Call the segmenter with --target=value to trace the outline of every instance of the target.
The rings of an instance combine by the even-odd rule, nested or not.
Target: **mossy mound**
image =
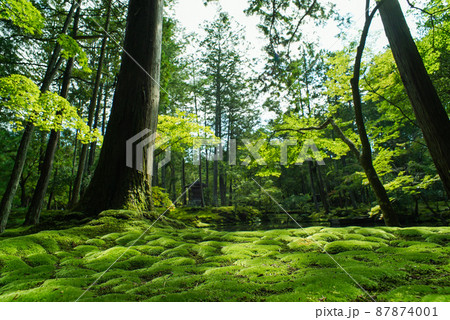
[[[378,301],[450,301],[449,265],[450,249],[449,245],[450,227],[385,228],[362,228],[358,227],[338,228],[313,227],[303,229],[227,232],[187,227],[168,218],[153,225],[155,218],[151,213],[143,216],[132,211],[110,210],[83,224],[64,229],[21,235],[19,231],[0,238],[0,301],[75,301],[84,293],[80,301],[370,301],[370,297],[356,284],[355,280]]]

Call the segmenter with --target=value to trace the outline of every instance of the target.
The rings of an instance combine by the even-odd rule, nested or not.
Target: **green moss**
[[[195,265],[195,260],[190,258],[182,257],[175,257],[167,259],[154,263],[156,264],[152,265],[156,268],[160,266],[178,266],[191,265]]]
[[[404,302],[421,301],[421,297],[428,296],[428,300],[432,300],[433,295],[438,300],[442,298],[441,294],[442,295],[450,295],[450,288],[434,287],[423,285],[404,285],[393,289],[385,293],[379,295],[380,300],[389,301],[400,301]]]
[[[335,241],[340,239],[340,237],[335,234],[327,233],[318,233],[308,237],[308,239],[310,239],[316,241],[324,241],[328,242]]]
[[[273,245],[280,246],[284,245],[283,242],[276,240],[272,240],[266,239],[264,240],[258,240],[253,242],[254,244],[259,245]]]
[[[325,241],[314,241],[311,239],[298,238],[294,238],[289,244],[288,242],[288,246],[291,250],[302,251],[300,252],[314,251],[321,250],[326,243]]]
[[[102,240],[110,241],[114,241],[123,235],[122,233],[111,233],[107,234],[101,237]]]
[[[353,231],[357,234],[360,234],[366,236],[371,236],[380,238],[388,240],[392,240],[396,238],[395,236],[381,229],[371,228],[358,228]]]
[[[40,232],[26,236],[0,237],[0,280],[0,301],[75,301],[96,278],[100,279],[81,300],[87,301],[368,301],[363,291],[321,250],[322,245],[347,272],[380,301],[448,301],[450,284],[447,276],[450,271],[448,237],[449,227],[387,228],[364,228],[358,227],[336,228],[314,227],[304,229],[230,232],[222,232],[209,229],[178,228],[169,219],[157,224],[132,248],[126,248],[149,227],[151,222],[145,219],[135,219],[132,212],[119,213],[115,210],[83,225],[62,230]],[[114,262],[114,266],[104,273]]]
[[[49,254],[36,254],[26,257],[24,260],[27,264],[33,267],[44,265],[54,265],[56,261],[58,261],[59,260],[55,257]]]
[[[164,247],[160,246],[141,245],[140,246],[132,247],[135,249],[147,255],[155,256],[159,256],[161,253],[165,251]]]
[[[96,273],[95,272],[95,271],[79,267],[70,266],[56,270],[55,275],[56,278],[85,278],[91,276]]]
[[[88,268],[98,271],[105,271],[109,267],[115,262],[123,261],[131,258],[132,257],[140,255],[140,252],[134,249],[130,249],[123,247],[114,247],[105,251],[95,252],[86,256],[82,263]]]
[[[47,302],[70,301],[74,301],[85,291],[81,288],[78,288],[69,286],[59,287],[61,286],[52,287],[48,286],[44,287],[39,287],[27,290],[23,290],[7,294],[0,296],[0,301],[9,302],[15,301],[40,302]],[[88,297],[91,294],[87,293]]]
[[[35,242],[28,238],[24,237],[20,237],[18,238],[8,239],[0,241],[0,254],[13,255],[20,256],[22,257],[40,253],[46,253],[46,250],[41,246]]]
[[[326,244],[324,248],[325,251],[332,254],[346,251],[361,250],[374,250],[379,248],[382,246],[386,246],[385,244],[373,242],[353,240],[345,240],[343,241],[336,241]]]
[[[127,270],[132,270],[150,267],[156,262],[160,260],[159,259],[155,257],[151,256],[135,256],[131,258],[124,261],[117,262],[114,266],[114,268],[117,268]]]
[[[73,250],[74,255],[79,257],[83,257],[89,253],[100,251],[99,250],[96,246],[90,245],[82,245],[75,247]]]
[[[147,245],[152,246],[161,246],[165,248],[173,248],[179,245],[183,244],[183,242],[174,240],[174,239],[167,237],[160,237],[160,238],[148,242]]]
[[[426,239],[425,241],[438,244],[443,246],[447,246],[450,242],[450,234],[433,234],[433,235],[426,237]]]
[[[434,233],[430,231],[426,228],[422,227],[415,227],[411,228],[405,228],[396,230],[395,234],[405,239],[414,239],[426,237],[433,234]]]
[[[146,243],[146,242],[143,238],[143,234],[138,232],[129,232],[115,240],[116,243],[123,246],[142,245]]]
[[[88,245],[93,245],[99,247],[103,247],[106,243],[107,242],[101,239],[96,239],[96,238],[94,239],[90,239],[85,242]]]
[[[344,234],[343,236],[343,240],[358,240],[363,241],[366,237],[364,235],[360,234]]]
[[[31,267],[26,263],[20,258],[15,256],[8,255],[4,255],[0,254],[0,270],[3,272],[18,270],[23,269],[28,269]]]
[[[143,217],[142,212],[127,210],[109,210],[101,212],[98,216],[99,218],[104,217],[112,217],[118,219],[131,220],[135,219],[139,219]]]

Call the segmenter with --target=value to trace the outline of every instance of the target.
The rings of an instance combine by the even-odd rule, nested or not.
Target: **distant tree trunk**
[[[220,196],[220,200],[221,206],[226,206],[226,185],[227,181],[225,172],[223,164],[224,163],[220,163],[219,174],[219,180]]]
[[[142,131],[149,128],[151,133],[156,133],[158,112],[162,33],[163,0],[151,0],[147,1],[129,0],[127,23],[124,44],[124,51],[111,113],[97,167],[90,183],[77,209],[90,214],[95,215],[104,210],[126,208],[136,210],[152,210],[151,187],[151,178],[148,174],[148,165],[152,165],[153,154],[148,153],[144,162],[144,173],[126,166],[126,141]]]
[[[310,184],[311,192],[316,211],[318,211],[320,210],[316,195],[313,175],[314,177],[312,166],[312,162],[310,161],[308,161],[308,168],[309,172]]]
[[[29,122],[26,125],[17,153],[13,169],[6,189],[0,204],[0,233],[4,232],[9,216],[12,205],[12,203],[18,187],[21,174],[22,174],[26,159],[28,150],[33,134],[35,128],[34,124]],[[48,63],[45,75],[41,85],[40,91],[44,93],[49,90],[51,84],[63,60],[60,58],[61,46],[57,41]],[[66,34],[73,16],[75,10],[77,6],[77,2],[74,2],[71,7],[65,21],[61,34]]]
[[[54,171],[53,178],[53,182],[49,195],[47,205],[47,210],[51,210],[52,206],[51,206],[54,196],[54,194],[56,186],[56,181],[58,173],[58,167],[56,167]]]
[[[38,224],[46,192],[47,192],[49,182],[60,135],[60,131],[51,130],[45,153],[44,159],[41,165],[40,176],[34,191],[30,206],[27,212],[24,225],[31,225]],[[67,62],[63,78],[60,96],[64,98],[67,98],[70,85],[70,81],[74,62],[74,58],[70,58]],[[76,32],[77,34],[81,7],[78,7],[74,19],[72,36],[76,36]],[[58,115],[61,115],[61,112],[57,112]]]
[[[100,84],[99,93],[98,92],[97,102],[95,110],[94,121],[92,129],[97,129],[98,127],[99,118],[101,107],[101,101],[103,90],[103,84]],[[87,172],[90,173],[95,161],[95,155],[96,151],[97,141],[93,141],[95,142],[90,143],[90,147],[88,160],[87,165]]]
[[[164,189],[166,189],[166,168],[164,165],[161,169],[161,187]]]
[[[107,107],[108,91],[107,87],[105,86],[104,100],[103,104],[102,119],[102,136],[104,136],[106,131],[106,111]]]
[[[28,177],[26,178],[23,177],[23,173],[19,183],[21,191],[21,195],[20,199],[21,199],[20,207],[24,208],[28,207],[29,203],[29,199],[26,193],[26,184]]]
[[[172,200],[175,201],[176,199],[176,174],[175,169],[174,162],[170,162],[169,166],[170,166],[171,171],[170,182],[170,188],[169,188]]]
[[[206,149],[205,154],[205,174],[206,184],[208,185],[207,192],[208,192],[207,197],[208,202],[207,200],[208,205],[210,205],[210,190],[209,185],[210,181],[209,176],[209,172],[208,155],[208,149]]]
[[[417,122],[422,131],[430,153],[448,196],[450,196],[450,145],[449,141],[450,133],[450,121],[428,74],[410,32],[400,6],[397,0],[385,0],[380,7],[380,13],[386,34],[402,80],[415,114]]]
[[[351,80],[355,117],[362,148],[361,154],[359,158],[360,163],[364,170],[371,186],[377,198],[380,208],[383,213],[384,220],[387,226],[398,226],[399,224],[398,216],[392,207],[390,200],[385,189],[378,176],[373,164],[371,147],[365,127],[362,110],[361,98],[359,88],[359,82],[361,65],[361,61],[370,25],[377,8],[369,15],[369,0],[366,0],[366,20],[359,45],[357,49],[357,54],[355,59],[355,63],[353,77]]]
[[[185,192],[186,183],[185,176],[185,162],[184,155],[182,155],[182,160],[181,158],[182,163],[181,174],[181,189],[183,194],[183,198],[182,199],[183,205],[186,205],[187,203],[187,196]]]
[[[233,206],[233,188],[232,186],[233,180],[230,176],[229,187],[229,199],[228,197],[229,201],[228,204],[229,206]]]
[[[109,29],[110,20],[111,4],[111,0],[109,0],[107,9],[105,26],[104,27],[105,33],[103,37],[102,42],[99,59],[95,80],[94,86],[90,102],[88,109],[88,124],[89,128],[92,128],[94,116],[95,111],[96,107],[97,96],[99,89],[102,73],[103,65],[108,37],[107,33]],[[85,173],[89,144],[83,144],[81,150],[78,168],[77,173],[74,184],[71,200],[70,207],[73,207],[79,200],[83,178]]]
[[[329,213],[330,211],[328,196],[326,191],[326,187],[324,184],[321,173],[320,168],[321,167],[316,164],[314,164],[313,170],[315,171],[317,179],[319,191],[321,199],[325,212],[325,213]]]

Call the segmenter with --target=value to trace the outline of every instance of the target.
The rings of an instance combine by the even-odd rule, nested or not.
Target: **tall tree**
[[[109,122],[97,167],[85,194],[81,200],[78,208],[90,214],[96,214],[106,209],[117,208],[151,209],[151,178],[146,174],[147,164],[152,161],[153,154],[147,154],[148,161],[144,161],[144,173],[126,166],[126,141],[143,130],[149,128],[152,134],[156,131],[158,111],[162,32],[162,26],[163,0],[152,0],[146,1],[130,0],[128,8],[127,25],[124,43],[124,51]]]
[[[92,129],[97,102],[97,96],[99,93],[100,84],[102,75],[102,70],[106,52],[106,47],[108,39],[108,32],[110,23],[111,11],[111,0],[107,0],[106,3],[106,19],[105,24],[103,28],[105,33],[103,36],[100,52],[99,61],[97,67],[97,71],[95,77],[94,85],[88,109],[88,126]],[[68,205],[71,207],[76,204],[79,200],[82,182],[84,177],[89,148],[89,144],[83,144],[81,150],[79,159],[79,163],[77,173],[74,184],[71,199],[71,203]]]
[[[450,121],[440,99],[426,70],[422,59],[415,44],[399,4],[397,0],[379,0],[380,5],[380,13],[386,34],[404,85],[416,116],[417,122],[423,133],[427,145],[448,196],[450,197],[450,145],[447,140],[450,136]]]
[[[44,160],[40,167],[40,176],[35,188],[34,191],[30,206],[27,212],[26,218],[24,223],[25,225],[36,224],[38,223],[44,200],[45,195],[49,184],[52,169],[60,135],[60,130],[51,130],[45,153]],[[74,63],[74,57],[70,57],[67,61],[61,88],[60,97],[67,98],[70,84],[70,80]],[[78,29],[81,7],[79,6],[75,14],[72,32],[72,37],[76,36]],[[57,115],[61,115],[60,111]]]
[[[33,123],[29,122],[25,127],[19,147],[16,156],[14,165],[7,188],[2,198],[0,205],[0,232],[4,231],[10,212],[12,204],[26,160],[27,154],[35,127]],[[62,61],[60,55],[62,47],[60,42],[56,42],[52,53],[49,59],[45,75],[40,88],[41,92],[44,93],[48,91]],[[76,8],[78,7],[77,1],[74,1],[67,14],[61,33],[62,35],[66,34],[69,27]]]

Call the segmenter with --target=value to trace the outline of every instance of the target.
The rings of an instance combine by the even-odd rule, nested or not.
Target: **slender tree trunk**
[[[61,131],[51,130],[40,172],[40,176],[36,186],[34,192],[25,220],[24,225],[33,225],[39,223],[40,214],[43,206],[45,195],[47,191],[56,152]],[[71,75],[75,59],[71,58],[67,62],[65,71],[64,73],[60,96],[66,99],[69,91]],[[72,36],[75,36],[78,30],[78,24],[80,15],[81,7],[78,7],[74,19]],[[61,115],[61,111],[56,114]]]
[[[156,133],[158,112],[162,33],[162,22],[163,0],[150,0],[146,1],[130,0],[128,7],[127,25],[124,43],[124,51],[111,113],[97,167],[90,183],[77,209],[90,214],[95,215],[104,210],[125,208],[137,210],[152,210],[151,189],[151,176],[147,175],[149,165],[153,165],[153,154],[148,153],[143,165],[144,173],[126,166],[126,142],[144,129],[150,129],[150,133]]]
[[[220,200],[221,206],[226,206],[226,183],[227,181],[223,163],[220,163],[219,174],[219,180],[220,196]]]
[[[99,118],[101,106],[101,101],[103,89],[103,84],[100,84],[100,87],[97,99],[97,103],[95,111],[94,120],[94,121],[92,129],[97,129],[98,127]],[[88,156],[87,172],[90,173],[95,161],[95,156],[97,144],[97,141],[93,141],[95,142],[90,143],[89,157]]]
[[[103,64],[105,56],[106,48],[108,37],[107,33],[109,29],[110,20],[111,4],[111,0],[109,0],[107,9],[105,27],[104,25],[105,34],[102,40],[102,42],[99,59],[95,80],[94,86],[90,102],[88,109],[88,124],[89,128],[92,128],[96,104],[102,73]],[[70,207],[72,207],[79,201],[81,190],[82,183],[86,168],[87,157],[88,155],[89,144],[83,144],[81,150],[76,178],[74,183],[73,192],[71,199]]]
[[[209,172],[208,155],[208,149],[206,149],[205,152],[205,174],[206,184],[208,185],[207,190],[207,204],[209,205],[211,204],[210,191],[210,187],[209,189],[210,183]]]
[[[184,155],[182,155],[182,160],[181,158],[182,163],[181,174],[181,189],[183,193],[183,200],[182,200],[184,207],[187,203],[187,196],[185,192],[186,183],[185,176],[185,162]]]
[[[318,211],[320,210],[319,205],[317,200],[316,195],[315,189],[313,176],[314,176],[312,168],[312,162],[310,161],[308,161],[308,168],[309,172],[310,184],[311,192],[314,203],[317,212]]]
[[[47,210],[51,210],[51,206],[54,196],[54,194],[56,186],[56,181],[58,173],[58,167],[56,167],[54,171],[53,178],[53,182],[49,195],[47,205]]]
[[[0,204],[0,233],[4,232],[8,220],[13,200],[17,190],[21,174],[22,174],[26,159],[30,143],[31,142],[35,126],[30,122],[26,124],[17,153],[14,166],[6,189]],[[49,90],[51,84],[63,60],[60,58],[61,46],[57,41],[48,63],[45,75],[41,85],[40,91],[44,93]],[[66,34],[73,16],[77,3],[74,1],[67,15],[61,34]]]
[[[325,213],[329,213],[330,211],[329,203],[325,185],[324,184],[321,173],[320,168],[317,164],[314,164],[313,169],[315,171],[317,179],[319,191],[321,199],[325,212]]]
[[[26,194],[26,183],[28,179],[23,177],[23,173],[19,183],[21,191],[21,200],[20,207],[24,208],[28,207],[29,203],[29,199]]]
[[[104,136],[106,131],[106,111],[107,107],[108,91],[107,87],[105,86],[104,100],[103,104],[102,119],[102,136]]]
[[[354,104],[355,118],[362,147],[362,151],[359,160],[373,189],[378,201],[380,208],[383,213],[384,220],[387,226],[398,226],[399,224],[398,217],[391,205],[391,203],[386,191],[378,176],[373,164],[371,147],[365,127],[362,110],[361,98],[359,88],[359,81],[361,65],[361,60],[363,53],[367,36],[371,22],[376,11],[376,9],[369,15],[368,11],[369,7],[369,0],[366,0],[366,21],[357,51],[355,62],[353,78],[351,80],[351,84]]]
[[[415,114],[417,122],[422,131],[430,153],[448,196],[450,196],[450,145],[449,141],[450,133],[450,121],[428,74],[410,32],[400,6],[397,0],[385,0],[380,7],[380,13],[385,31],[387,37],[404,85]]]

